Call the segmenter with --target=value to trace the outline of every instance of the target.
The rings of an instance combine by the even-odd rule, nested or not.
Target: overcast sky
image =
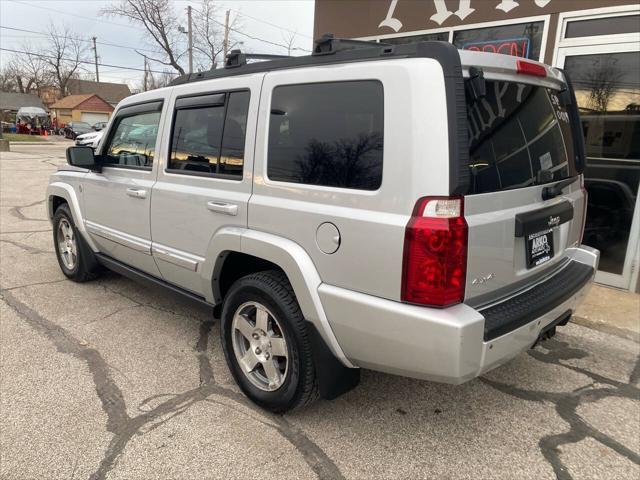
[[[44,32],[52,22],[58,26],[66,25],[83,37],[97,36],[99,63],[139,68],[143,68],[143,58],[135,52],[133,48],[157,50],[156,46],[145,39],[145,33],[122,18],[100,16],[99,12],[103,7],[117,1],[90,0],[0,0],[0,26]],[[310,49],[312,41],[314,2],[310,0],[228,0],[215,2],[220,11],[219,21],[224,21],[224,11],[230,8],[232,16],[239,12],[242,19],[242,31],[254,37],[280,44],[286,43],[291,31],[297,33],[293,44],[299,48]],[[0,28],[0,48],[21,50],[25,41],[37,45],[44,37],[38,34]],[[118,82],[140,82],[143,72],[104,66],[100,68],[100,80]],[[286,49],[237,34],[236,39],[245,41],[241,49],[253,52],[286,54]],[[201,1],[174,0],[174,7],[178,15],[183,15],[186,28],[186,6],[191,5],[196,9]],[[0,50],[0,63],[4,63],[11,54]],[[91,65],[86,65],[88,73],[93,74],[95,68]],[[163,66],[156,64],[151,66],[155,70],[164,70]],[[303,50],[297,50],[294,54],[303,54]],[[120,46],[107,45],[103,43],[116,44]]]

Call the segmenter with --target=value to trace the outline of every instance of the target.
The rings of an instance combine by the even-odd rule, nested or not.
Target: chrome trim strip
[[[199,257],[155,243],[153,243],[151,248],[153,256],[159,259],[180,267],[184,268],[190,271],[196,272],[200,263],[204,262],[204,258]]]
[[[116,230],[90,221],[85,221],[85,226],[88,232],[99,237],[106,239],[134,250],[151,256],[151,242]]]

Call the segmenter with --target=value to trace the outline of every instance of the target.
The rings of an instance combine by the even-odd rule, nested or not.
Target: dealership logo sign
[[[436,11],[430,18],[430,20],[440,25],[446,20],[453,15],[457,16],[462,21],[477,9],[471,7],[471,0],[458,0],[457,10],[453,11],[449,10],[446,0],[432,0]],[[393,16],[399,0],[391,0],[386,16],[378,26],[378,28],[387,27],[397,32],[403,27],[402,22]],[[501,0],[494,8],[507,13],[519,6],[519,2],[514,0]],[[538,7],[543,8],[550,3],[551,0],[533,0]],[[449,4],[455,3],[449,0]],[[486,5],[487,1],[481,4]]]

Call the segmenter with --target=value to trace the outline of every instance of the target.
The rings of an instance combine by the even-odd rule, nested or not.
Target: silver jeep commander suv
[[[452,384],[467,381],[509,360],[566,324],[592,281],[600,253],[581,244],[586,205],[583,175],[585,155],[575,96],[568,77],[559,69],[511,56],[458,50],[449,43],[429,42],[395,46],[338,39],[328,35],[317,41],[312,55],[248,63],[252,56],[235,50],[227,58],[225,68],[180,77],[171,86],[129,97],[119,104],[95,153],[88,146],[69,147],[68,164],[52,176],[46,195],[60,268],[68,278],[80,282],[94,278],[105,267],[126,276],[160,285],[210,306],[220,319],[222,344],[231,373],[246,395],[261,406],[277,413],[308,404],[318,397],[332,399],[358,384],[360,367]]]

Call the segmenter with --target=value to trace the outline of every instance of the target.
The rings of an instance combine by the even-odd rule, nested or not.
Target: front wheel
[[[236,381],[242,390],[253,402],[270,411],[279,413],[311,404],[319,396],[310,343],[307,333],[304,319],[292,289],[285,275],[279,271],[265,271],[245,276],[234,283],[225,299],[221,319],[221,338],[227,363]]]
[[[67,204],[62,204],[57,209],[54,215],[53,224],[53,233],[55,250],[58,262],[61,269],[65,276],[74,281],[79,282],[84,282],[95,278],[99,272],[100,268],[91,250],[82,240],[73,220],[71,213]]]

